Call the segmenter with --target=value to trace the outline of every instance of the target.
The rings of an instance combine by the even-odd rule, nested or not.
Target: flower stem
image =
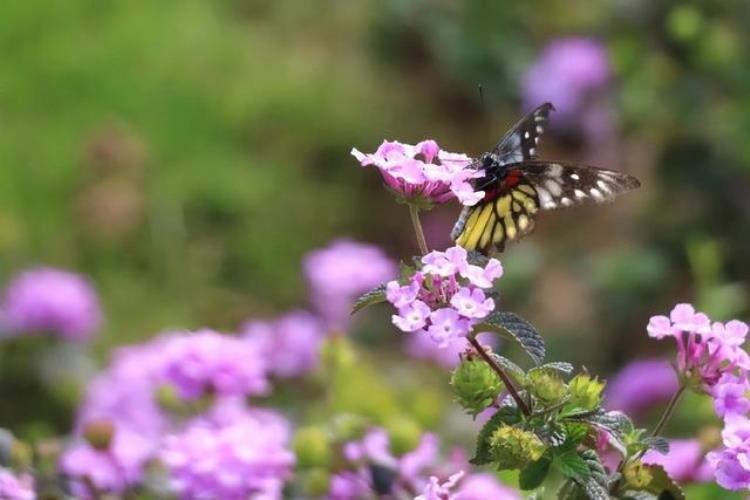
[[[495,371],[502,381],[509,393],[516,403],[519,408],[525,416],[529,416],[531,412],[529,407],[519,394],[508,376],[503,369],[485,350],[482,345],[478,342],[473,334],[469,334],[467,338],[470,343],[487,364]]]
[[[419,214],[419,208],[412,204],[409,204],[409,210],[411,218],[412,223],[415,231],[416,237],[420,251],[422,255],[426,255],[429,251],[427,245],[423,229],[420,221]]]
[[[656,436],[660,434],[666,426],[670,419],[673,413],[676,406],[684,392],[686,387],[683,383],[673,395],[660,419],[657,424],[652,431],[651,436]]]

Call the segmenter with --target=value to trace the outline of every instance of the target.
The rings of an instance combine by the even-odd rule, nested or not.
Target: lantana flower
[[[748,330],[745,324],[735,320],[725,324],[719,323],[712,324],[708,316],[695,310],[691,304],[677,304],[668,316],[655,316],[650,319],[647,329],[649,336],[658,339],[673,337],[677,344],[677,369],[681,377],[694,383],[709,388],[717,384],[724,374],[731,373],[739,369],[744,371],[750,368],[750,357],[740,346],[744,341]]]
[[[447,152],[441,149],[434,140],[426,140],[414,145],[405,144],[395,141],[384,141],[374,154],[365,154],[356,149],[352,149],[351,154],[364,166],[376,166],[380,171],[387,186],[408,201],[419,201],[437,204],[444,203],[456,198],[464,205],[474,205],[484,197],[484,191],[475,191],[469,180],[483,176],[483,171],[472,166],[472,159],[464,154]]]
[[[401,331],[412,333],[427,333],[440,347],[446,347],[456,339],[464,337],[472,331],[472,327],[488,316],[495,308],[494,300],[486,295],[484,289],[492,287],[494,281],[502,276],[503,270],[499,261],[492,259],[483,267],[471,264],[467,261],[468,254],[462,247],[452,247],[444,252],[434,251],[422,257],[422,268],[411,276],[405,285],[393,280],[386,284],[386,298],[399,312],[391,317],[393,322]]]
[[[750,489],[750,421],[747,417],[736,415],[730,415],[725,420],[725,427],[721,434],[724,448],[708,453],[706,458],[713,469],[716,480],[720,486],[730,490]]]

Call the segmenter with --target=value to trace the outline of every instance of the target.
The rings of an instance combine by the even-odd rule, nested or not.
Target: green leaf
[[[591,474],[587,463],[575,450],[571,450],[561,453],[555,457],[555,465],[565,477],[585,481],[591,480]]]
[[[538,429],[536,431],[537,436],[546,444],[549,446],[554,447],[560,446],[566,442],[567,438],[567,432],[565,426],[557,422],[551,421],[546,423]]]
[[[512,377],[521,385],[524,385],[526,375],[523,369],[513,362],[507,358],[498,354],[492,353],[491,355],[498,364]]]
[[[576,420],[588,423],[608,432],[612,438],[622,443],[625,441],[625,436],[633,432],[634,428],[633,424],[629,417],[623,413],[618,411],[605,411],[601,409],[597,411],[571,417],[571,420]]]
[[[660,453],[665,455],[669,453],[670,446],[668,440],[663,437],[659,436],[646,437],[642,442],[648,449],[652,449]]]
[[[502,336],[518,343],[538,366],[542,362],[546,354],[544,340],[537,330],[529,323],[518,315],[508,312],[494,312],[481,323],[474,327],[474,331],[489,331],[498,333]]]
[[[653,478],[649,485],[644,490],[654,493],[659,498],[679,500],[685,500],[685,495],[682,489],[674,482],[661,465],[645,465],[646,469],[652,474]]]
[[[519,486],[521,490],[532,490],[537,488],[541,485],[548,474],[552,460],[547,456],[545,456],[540,459],[529,464],[520,471],[519,480]]]
[[[514,425],[521,421],[521,415],[518,409],[512,406],[503,406],[491,417],[483,427],[478,436],[475,457],[469,461],[475,465],[482,465],[487,464],[493,461],[490,451],[489,439],[493,432],[502,425]]]
[[[589,435],[591,428],[589,424],[578,422],[567,422],[565,425],[567,436],[565,445],[572,449],[584,440]]]
[[[408,283],[412,275],[414,274],[421,264],[419,257],[413,257],[413,265],[409,265],[403,261],[400,262],[399,267],[399,282],[403,285]]]
[[[354,314],[365,308],[375,304],[386,302],[385,285],[381,285],[361,295],[356,301],[352,309],[351,314]]]
[[[574,369],[573,365],[567,362],[549,362],[533,369],[545,369],[554,370],[568,375],[572,373]]]

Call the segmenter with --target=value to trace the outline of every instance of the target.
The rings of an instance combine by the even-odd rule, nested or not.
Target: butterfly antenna
[[[484,108],[484,101],[483,88],[482,84],[478,84],[478,87],[479,97],[482,108]]]

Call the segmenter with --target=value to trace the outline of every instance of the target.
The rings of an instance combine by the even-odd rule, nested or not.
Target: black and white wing
[[[640,183],[636,178],[625,173],[593,167],[561,162],[539,161],[528,161],[518,165],[508,165],[509,170],[516,168],[522,172],[524,177],[534,188],[539,201],[539,207],[543,210],[548,210],[573,206],[589,200],[599,203],[611,202],[617,195],[639,187]]]
[[[545,103],[521,118],[502,138],[491,151],[500,165],[532,160],[537,157],[537,148],[539,139],[546,129],[549,119],[549,112],[555,108],[551,103]]]

